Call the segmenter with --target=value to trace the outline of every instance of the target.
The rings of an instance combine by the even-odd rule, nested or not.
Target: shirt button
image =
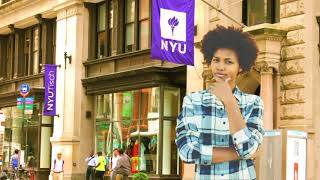
[[[226,124],[226,122],[223,122],[223,124]]]
[[[238,138],[234,138],[234,141],[238,140],[236,139]]]

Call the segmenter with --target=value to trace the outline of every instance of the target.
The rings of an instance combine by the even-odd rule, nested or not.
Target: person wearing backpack
[[[17,149],[15,149],[14,153],[11,157],[11,166],[13,170],[17,171],[19,167],[19,150]]]
[[[51,172],[53,180],[63,180],[64,164],[64,160],[62,158],[62,153],[60,152],[57,153],[57,157],[58,158],[54,159],[53,166]]]
[[[14,153],[11,157],[11,167],[13,171],[13,175],[15,179],[16,178],[18,177],[19,161],[19,150],[17,149],[15,149]]]

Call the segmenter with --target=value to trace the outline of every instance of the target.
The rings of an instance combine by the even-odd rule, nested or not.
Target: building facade
[[[209,72],[200,50],[202,36],[218,24],[240,26],[201,0],[196,0],[195,21],[195,67],[174,64],[150,58],[151,36],[151,0],[52,0],[48,1],[38,0],[2,0],[0,6],[0,108],[5,114],[5,129],[3,133],[3,167],[8,166],[13,149],[21,149],[26,167],[33,168],[40,179],[46,179],[58,151],[62,152],[65,163],[65,179],[82,179],[86,169],[85,157],[92,151],[102,151],[107,157],[111,156],[113,148],[124,148],[133,160],[132,172],[145,172],[154,179],[164,178],[179,179],[192,179],[193,166],[182,163],[179,159],[177,149],[174,142],[176,118],[180,110],[183,97],[187,93],[203,89]],[[241,76],[238,81],[238,86],[245,92],[261,95],[265,105],[264,122],[266,129],[294,129],[308,132],[308,148],[307,175],[308,179],[320,178],[318,173],[319,159],[316,155],[320,150],[318,138],[320,134],[317,121],[320,96],[317,90],[319,74],[319,27],[316,16],[320,16],[320,4],[315,0],[266,0],[259,2],[248,0],[244,1],[230,0],[210,0],[209,3],[219,8],[236,21],[247,25],[243,29],[251,34],[256,38],[260,51],[255,67],[248,73]],[[43,75],[43,64],[58,64],[57,81],[57,116],[53,117],[42,116],[44,94]],[[33,113],[28,115],[16,107],[19,87],[23,83],[28,83],[31,87],[31,94],[35,99]]]

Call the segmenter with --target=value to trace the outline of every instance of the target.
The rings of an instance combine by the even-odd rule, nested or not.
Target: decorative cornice
[[[270,24],[267,23],[263,24],[250,27],[244,29],[244,31],[249,33],[249,34],[253,35],[256,40],[266,40],[277,41],[281,41],[285,36],[286,38],[287,31],[284,27],[283,29],[282,26],[275,24]]]
[[[261,62],[256,62],[255,64],[255,68],[253,68],[262,74],[273,74],[273,70],[277,68],[273,66],[275,65],[273,65],[266,61],[259,61]]]
[[[82,2],[78,0],[75,1],[67,2],[57,5],[54,9],[54,11],[57,11],[57,21],[62,19],[76,15],[81,14],[81,12],[80,8],[83,7],[83,2]]]
[[[79,7],[75,6],[76,7],[72,7],[69,9],[65,9],[58,12],[57,17],[57,21],[62,19],[66,19],[65,18],[80,14]]]

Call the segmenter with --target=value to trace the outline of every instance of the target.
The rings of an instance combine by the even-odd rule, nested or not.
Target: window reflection
[[[157,160],[159,128],[159,88],[156,87],[116,93],[112,94],[100,95],[96,97],[96,145],[97,151],[102,151],[110,158],[112,154],[112,150],[115,148],[122,148],[132,160],[132,174],[143,170],[143,172],[157,174]]]
[[[20,163],[22,167],[31,168],[38,167],[39,163],[42,159],[46,160],[50,158],[51,147],[50,143],[41,143],[41,149],[45,149],[45,151],[41,151],[41,160],[39,156],[40,147],[39,146],[40,144],[38,140],[40,135],[39,132],[39,128],[41,119],[42,105],[39,103],[35,103],[33,106],[32,114],[27,114],[23,113],[22,109],[18,109],[17,107],[8,107],[0,109],[5,113],[5,122],[3,142],[3,167],[8,168],[10,164],[10,158],[16,148],[20,150]],[[52,133],[52,127],[46,127],[47,129],[46,136],[41,136],[41,141],[48,142],[50,137]],[[47,121],[49,124],[52,123],[52,119]]]

